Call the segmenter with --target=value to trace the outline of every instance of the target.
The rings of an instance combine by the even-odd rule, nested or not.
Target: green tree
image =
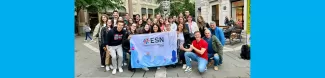
[[[92,11],[96,11],[96,12],[104,10],[106,14],[107,11],[105,10],[108,8],[120,8],[122,3],[122,1],[120,0],[75,0],[75,11],[77,12],[77,16],[79,16],[80,13],[79,12],[80,10],[85,9]],[[79,26],[77,22],[77,27]],[[78,19],[75,21],[79,21]],[[78,31],[77,29],[76,31]]]

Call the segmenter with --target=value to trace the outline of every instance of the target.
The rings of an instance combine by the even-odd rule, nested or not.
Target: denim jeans
[[[124,63],[127,63],[126,58],[127,60],[126,56],[126,53],[129,51],[123,50],[123,60],[122,64],[124,65]]]
[[[214,66],[218,66],[219,65],[219,61],[220,59],[218,55],[210,54],[208,54],[208,59],[211,60],[209,59],[213,57],[214,62]]]
[[[92,39],[90,35],[90,32],[86,32],[86,36],[85,40],[87,40],[87,38],[90,38],[91,41]]]
[[[192,67],[191,64],[190,60],[191,58],[193,62],[194,61],[198,62],[198,69],[200,73],[201,71],[201,73],[205,71],[206,65],[207,67],[208,61],[207,60],[201,57],[200,57],[194,53],[192,52],[186,52],[184,53],[186,64],[187,66]]]

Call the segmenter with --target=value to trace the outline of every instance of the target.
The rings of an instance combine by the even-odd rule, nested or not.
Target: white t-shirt
[[[181,43],[178,45],[182,45],[185,41],[185,39],[183,33],[181,32],[182,33],[178,33],[178,35],[177,39],[181,40],[180,41],[179,43]]]
[[[177,27],[176,23],[172,23],[171,26],[171,31],[177,31]]]
[[[114,27],[118,26],[117,25],[117,20],[114,19]]]
[[[195,31],[199,31],[199,29],[196,22],[192,21],[191,25],[188,21],[186,24],[188,24],[190,33],[194,33]]]

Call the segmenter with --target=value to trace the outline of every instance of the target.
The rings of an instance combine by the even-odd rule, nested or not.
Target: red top
[[[193,46],[198,49],[201,50],[201,48],[205,48],[206,50],[205,51],[202,55],[196,52],[194,53],[196,54],[200,57],[205,59],[208,60],[208,53],[207,51],[208,47],[208,43],[204,40],[202,39],[198,42],[195,40],[192,42]]]
[[[166,26],[162,25],[161,26],[160,28],[161,30],[162,33],[164,31],[164,27]]]

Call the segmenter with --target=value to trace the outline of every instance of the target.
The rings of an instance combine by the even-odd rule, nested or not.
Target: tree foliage
[[[120,0],[75,0],[75,5],[77,13],[78,12],[82,9],[96,9],[98,11],[105,10],[106,13],[106,9],[111,8],[118,8],[123,7],[120,5],[124,3]]]

